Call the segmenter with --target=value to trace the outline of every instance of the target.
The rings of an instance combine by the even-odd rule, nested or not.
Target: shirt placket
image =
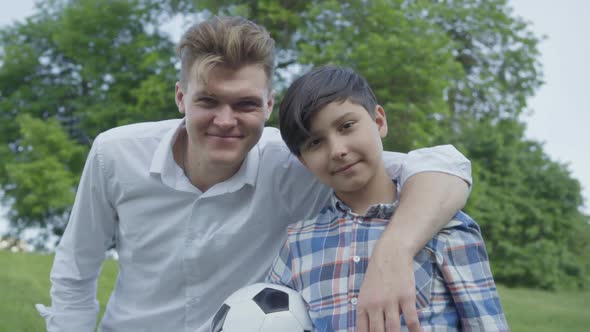
[[[200,198],[196,198],[193,204],[192,212],[185,225],[185,229],[183,267],[184,277],[185,283],[184,287],[185,291],[185,330],[188,331],[195,327],[195,319],[191,313],[194,311],[199,302],[199,299],[196,295],[195,287],[199,284],[196,257],[198,251],[195,247],[197,237],[196,222],[198,219],[198,209],[201,202]]]
[[[355,326],[356,322],[356,309],[359,291],[362,284],[364,272],[365,272],[367,259],[367,246],[366,242],[363,238],[365,233],[364,230],[366,228],[365,219],[361,216],[353,216],[351,226],[350,224],[351,239],[350,262],[348,290],[348,304],[347,319],[349,323],[349,326]]]

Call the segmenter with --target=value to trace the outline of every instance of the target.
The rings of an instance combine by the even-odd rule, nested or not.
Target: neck
[[[185,175],[194,186],[202,192],[205,192],[215,185],[228,179],[234,175],[239,169],[241,164],[229,166],[225,165],[213,165],[203,160],[198,155],[194,155],[195,150],[191,148],[186,132],[180,134],[174,147],[174,158],[176,162],[183,170]]]
[[[392,204],[397,198],[397,191],[392,181],[385,170],[385,166],[381,166],[373,178],[363,187],[353,192],[336,192],[337,197],[344,203],[351,208],[354,213],[359,214],[364,214],[370,206],[378,204]]]

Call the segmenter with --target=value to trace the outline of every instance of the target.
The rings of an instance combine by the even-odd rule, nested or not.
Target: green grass
[[[549,292],[537,290],[523,289],[513,289],[499,286],[499,291],[501,299],[509,325],[512,331],[519,332],[545,332],[562,331],[575,332],[590,331],[590,291],[573,291]]]
[[[28,254],[14,253],[0,250],[0,332],[34,332],[45,331],[45,323],[34,308],[34,304],[39,303],[50,305],[49,291],[50,287],[49,274],[53,260],[53,255]],[[98,285],[98,299],[101,305],[101,316],[111,291],[114,286],[117,270],[117,263],[111,260],[106,260]]]
[[[44,322],[40,317],[34,307],[34,303],[50,304],[49,293],[50,284],[49,279],[49,273],[53,259],[52,255],[26,254],[15,254],[0,250],[0,332],[31,332],[44,331]],[[590,292],[549,292],[526,289],[513,289],[505,287],[498,287],[501,298],[511,330],[517,332],[548,332],[561,331],[576,332],[589,331],[590,323],[589,313],[590,299]],[[107,261],[103,267],[103,271],[99,280],[98,297],[101,304],[101,315],[115,281],[117,266],[115,261]]]

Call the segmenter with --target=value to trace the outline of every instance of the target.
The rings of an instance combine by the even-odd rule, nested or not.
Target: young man
[[[183,119],[123,126],[100,134],[95,140],[87,159],[68,226],[57,249],[51,275],[52,307],[36,306],[47,322],[48,331],[93,331],[97,320],[96,282],[107,249],[114,243],[119,256],[119,275],[98,331],[205,331],[210,317],[229,294],[240,287],[263,279],[284,238],[284,231],[289,222],[314,216],[329,199],[328,188],[319,183],[290,153],[275,129],[263,129],[273,107],[272,79],[274,59],[274,41],[264,28],[242,18],[213,18],[192,27],[183,35],[178,48],[181,65],[181,79],[176,85],[176,103]],[[469,162],[451,146],[414,151],[407,155],[391,153],[386,159],[390,173],[404,185],[402,192],[404,198],[392,223],[397,232],[386,233],[374,254],[366,278],[372,280],[361,293],[367,299],[366,316],[382,315],[384,311],[415,312],[411,265],[399,262],[410,262],[415,252],[464,204],[468,191],[466,183],[471,181]]]
[[[280,108],[280,131],[288,147],[319,180],[334,190],[331,199],[316,217],[290,225],[288,229],[288,238],[267,277],[267,281],[282,284],[299,291],[309,306],[309,312],[317,331],[352,331],[355,326],[374,329],[373,322],[356,320],[356,300],[375,244],[387,226],[399,203],[396,184],[389,177],[382,159],[382,139],[387,133],[386,116],[366,81],[352,70],[335,67],[320,67],[296,80],[287,91]],[[420,324],[425,331],[507,331],[508,329],[490,269],[486,250],[477,223],[460,211],[413,259]]]

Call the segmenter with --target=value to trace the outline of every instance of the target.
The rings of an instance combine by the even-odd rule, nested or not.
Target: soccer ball
[[[306,305],[300,294],[290,288],[279,285],[263,283],[257,283],[245,287],[238,290],[228,297],[218,310],[213,319],[210,332],[268,332],[272,331],[291,332],[311,332],[313,326],[308,313]]]

